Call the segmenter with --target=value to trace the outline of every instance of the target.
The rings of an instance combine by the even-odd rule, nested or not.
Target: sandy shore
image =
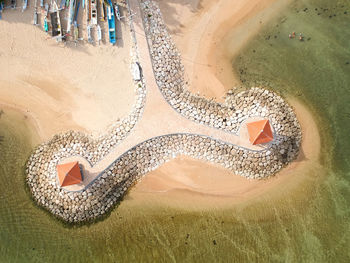
[[[51,138],[55,133],[72,129],[98,134],[116,119],[124,116],[129,112],[134,101],[134,92],[129,67],[130,40],[126,28],[123,32],[123,48],[119,47],[82,45],[77,47],[73,45],[63,46],[52,40],[48,40],[45,33],[30,24],[31,11],[19,17],[19,11],[10,10],[0,24],[0,32],[5,32],[7,37],[0,39],[0,70],[5,73],[0,75],[0,104],[16,107],[32,118],[43,141]],[[234,55],[259,29],[261,24],[269,19],[278,8],[282,8],[285,1],[267,0],[237,0],[234,6],[227,0],[213,1],[206,0],[200,1],[196,0],[190,1],[173,0],[159,1],[165,19],[182,54],[191,90],[208,97],[222,98],[228,89],[237,84],[235,77],[232,73],[229,54]],[[294,99],[288,101],[294,106],[303,131],[302,149],[299,158],[275,177],[258,181],[248,181],[242,177],[234,175],[221,167],[183,157],[173,160],[145,177],[131,192],[128,198],[129,202],[158,202],[170,205],[193,208],[220,207],[257,199],[257,197],[295,187],[311,174],[320,171],[319,157],[320,149],[320,141],[317,127],[311,114],[306,107]],[[237,34],[237,43],[227,50],[229,34]],[[193,46],[200,47],[193,50]]]
[[[141,180],[130,193],[127,202],[131,202],[131,205],[145,204],[177,207],[187,209],[201,209],[224,208],[240,203],[244,203],[251,201],[281,196],[296,189],[300,186],[307,182],[313,183],[311,178],[323,175],[323,169],[319,162],[320,146],[320,139],[317,126],[309,110],[303,104],[292,98],[290,102],[297,106],[295,109],[303,131],[303,139],[301,151],[297,160],[292,163],[275,176],[262,180],[248,180],[240,176],[233,174],[222,167],[182,156],[165,164],[158,169],[150,173]]]
[[[168,1],[158,0],[163,16],[173,38],[182,55],[190,90],[208,98],[213,98],[218,101],[222,102],[226,92],[230,89],[241,85],[232,71],[232,59],[237,53],[262,27],[267,22],[277,13],[282,9],[286,7],[290,0],[220,0],[216,1],[206,0],[199,1],[199,0],[186,1],[180,0],[172,0]]]
[[[50,139],[54,134],[72,129],[82,131],[96,135],[102,132],[117,119],[126,116],[131,110],[135,100],[134,86],[130,70],[130,57],[131,43],[129,31],[127,24],[123,24],[119,29],[121,34],[118,46],[113,47],[108,43],[104,42],[100,46],[96,44],[93,46],[82,41],[77,47],[72,42],[65,45],[57,43],[44,32],[40,26],[32,26],[32,20],[33,10],[30,8],[23,13],[19,10],[6,9],[0,24],[0,31],[2,35],[0,39],[0,106],[5,105],[17,108],[29,115],[35,120],[41,137],[43,141]],[[63,18],[62,23],[67,23]],[[80,35],[84,37],[85,32]],[[105,28],[103,32],[107,32]]]
[[[287,100],[294,108],[303,131],[303,138],[301,150],[298,159],[275,176],[264,180],[258,180],[248,181],[244,178],[233,174],[221,167],[185,157],[180,157],[167,163],[155,171],[147,175],[131,192],[127,202],[137,205],[141,203],[157,204],[192,209],[220,208],[274,196],[279,196],[302,185],[311,178],[323,174],[322,168],[319,162],[320,148],[320,137],[316,123],[309,109],[299,101],[293,98]],[[159,4],[166,23],[183,57],[190,90],[195,93],[221,101],[229,88],[241,85],[232,71],[231,60],[247,42],[258,32],[262,25],[288,4],[288,0],[279,1],[273,0],[237,0],[233,6],[232,1],[226,0],[215,1],[203,0],[184,1],[180,0],[163,1],[159,0]]]

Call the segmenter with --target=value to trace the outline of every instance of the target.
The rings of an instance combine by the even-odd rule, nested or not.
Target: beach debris
[[[114,6],[115,14],[118,21],[122,20],[121,19],[121,17],[118,3],[116,2],[115,1]]]
[[[304,38],[301,32],[299,35],[299,41],[303,41]]]
[[[133,63],[132,64],[132,75],[134,80],[137,81],[141,80],[142,76],[142,69],[139,63],[137,62]]]

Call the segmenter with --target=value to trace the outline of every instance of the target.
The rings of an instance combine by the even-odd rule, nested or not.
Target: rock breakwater
[[[153,1],[144,1],[140,4],[143,11],[143,18],[149,43],[155,78],[164,97],[171,106],[182,115],[191,120],[218,129],[231,133],[238,133],[244,121],[251,117],[261,117],[269,119],[274,131],[274,140],[265,147],[258,151],[244,148],[221,141],[214,138],[194,134],[174,133],[148,139],[132,148],[119,157],[107,168],[85,189],[75,192],[69,192],[59,186],[57,181],[56,166],[60,160],[70,156],[83,156],[92,166],[107,155],[116,145],[122,141],[135,125],[142,114],[146,93],[143,81],[136,83],[137,102],[132,113],[125,119],[116,123],[107,133],[95,140],[90,138],[83,134],[72,131],[64,134],[54,136],[52,140],[39,146],[30,157],[27,164],[27,181],[34,198],[40,205],[62,220],[73,223],[92,220],[106,213],[121,199],[128,189],[150,171],[155,169],[165,162],[181,154],[187,155],[199,159],[219,164],[237,174],[250,179],[263,178],[274,174],[297,157],[301,140],[301,129],[292,108],[279,96],[270,91],[258,88],[253,88],[246,91],[236,93],[232,91],[228,94],[224,104],[215,103],[193,95],[188,91],[183,80],[183,68],[180,55],[167,32],[159,9]]]

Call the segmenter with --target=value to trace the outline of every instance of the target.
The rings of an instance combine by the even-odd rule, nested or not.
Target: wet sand
[[[170,161],[156,170],[151,172],[142,179],[131,191],[126,201],[132,205],[155,205],[168,206],[185,209],[198,209],[203,210],[217,208],[227,208],[233,205],[238,204],[246,203],[250,201],[258,201],[265,198],[277,197],[295,189],[310,179],[310,174],[321,177],[323,170],[319,162],[320,148],[320,138],[317,126],[311,114],[303,104],[294,99],[290,99],[291,104],[297,106],[295,110],[303,130],[303,136],[302,147],[298,159],[285,168],[279,174],[263,180],[248,180],[240,176],[234,174],[218,165],[209,164],[209,163],[182,156]]]
[[[196,0],[188,1],[175,0],[167,1],[158,0],[165,21],[176,44],[182,55],[183,61],[186,71],[186,79],[192,92],[201,94],[203,96],[222,102],[228,90],[234,87],[241,86],[241,84],[235,75],[232,69],[232,60],[250,39],[256,35],[259,31],[268,21],[286,7],[291,0],[239,0],[235,1],[227,0],[221,0],[217,1],[205,0],[200,1]]]
[[[128,202],[132,205],[138,205],[147,203],[178,207],[185,209],[203,209],[222,208],[251,201],[282,194],[306,182],[309,174],[322,176],[323,172],[319,162],[320,152],[320,137],[316,122],[309,109],[294,97],[286,99],[294,108],[302,129],[303,135],[302,146],[298,159],[285,168],[275,176],[262,180],[249,180],[233,174],[222,167],[182,156],[165,164],[155,171],[151,172],[141,180],[129,194]],[[203,96],[221,101],[230,88],[241,85],[233,73],[231,61],[251,38],[257,33],[264,23],[268,22],[273,16],[287,5],[290,1],[276,1],[270,0],[262,1],[248,0],[236,1],[235,5],[226,0],[216,1],[205,0],[201,1],[196,0],[184,2],[180,0],[166,1],[158,0],[164,18],[172,36],[182,54],[190,90]],[[219,19],[213,20],[213,16]]]

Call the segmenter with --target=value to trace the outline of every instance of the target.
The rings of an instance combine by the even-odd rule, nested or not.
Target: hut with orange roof
[[[255,145],[260,144],[267,143],[273,140],[273,135],[269,120],[264,119],[266,120],[261,120],[248,123],[247,122],[247,127],[249,135],[249,139],[252,144]]]
[[[82,182],[82,177],[79,165],[80,164],[76,161],[77,162],[73,162],[62,164],[60,164],[56,166],[58,178],[61,187],[77,184]]]

